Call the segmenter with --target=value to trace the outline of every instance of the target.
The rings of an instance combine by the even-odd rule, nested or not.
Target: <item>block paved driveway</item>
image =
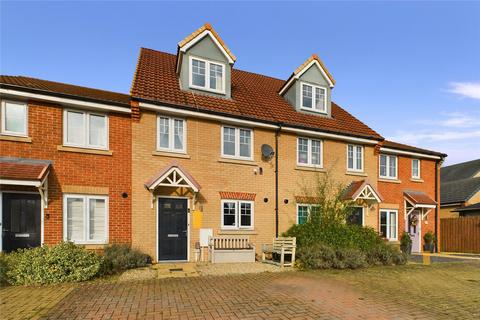
[[[7,319],[20,318],[63,319],[476,319],[480,318],[480,264],[462,264],[451,266],[414,266],[374,268],[356,271],[327,271],[271,273],[167,279],[124,282],[102,282],[73,285],[68,289],[61,285],[57,291],[52,287],[36,288],[45,292],[32,293],[31,288],[9,288],[0,290],[1,308],[1,317]],[[37,308],[35,313],[22,312],[22,308],[31,308],[35,301],[46,301],[55,300],[44,310]],[[30,300],[22,302],[20,290],[24,290]]]

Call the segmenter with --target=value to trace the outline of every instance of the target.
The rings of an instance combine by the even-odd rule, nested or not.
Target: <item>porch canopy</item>
[[[437,204],[436,201],[429,197],[426,193],[419,191],[404,191],[405,209],[405,217],[407,218],[413,211],[418,210],[421,212],[421,218],[424,219],[429,213],[432,209],[436,208]]]
[[[343,192],[342,199],[344,200],[359,201],[357,200],[363,201],[368,204],[377,203],[381,203],[383,200],[381,196],[375,188],[366,180],[362,180],[356,181],[351,182]]]
[[[188,172],[185,168],[178,163],[179,162],[174,161],[163,169],[157,174],[146,181],[144,185],[146,189],[150,191],[152,195],[152,208],[153,206],[154,198],[153,194],[155,190],[159,187],[187,188],[193,191],[194,195],[200,191],[201,187],[199,183]]]
[[[0,157],[0,185],[7,185],[29,187],[37,188],[40,194],[44,208],[48,207],[48,177],[51,167],[52,161],[20,158]]]

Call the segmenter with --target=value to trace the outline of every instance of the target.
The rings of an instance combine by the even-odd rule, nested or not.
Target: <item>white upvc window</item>
[[[389,240],[394,241],[398,239],[398,232],[397,228],[398,224],[398,210],[385,210],[381,209],[380,212],[380,230],[381,236]]]
[[[68,146],[98,149],[108,150],[108,131],[109,133],[108,124],[108,116],[104,114],[87,111],[64,109],[63,126],[64,134],[63,141],[63,145]]]
[[[190,57],[189,86],[192,88],[210,91],[218,93],[225,93],[225,64],[204,59],[196,57]]]
[[[316,112],[325,113],[327,112],[327,89],[323,87],[316,86],[304,83],[301,83],[301,109],[303,109]]]
[[[64,241],[72,241],[79,244],[103,244],[108,243],[108,196],[70,194],[65,194],[63,206],[64,232]]]
[[[221,156],[227,158],[235,158],[247,160],[253,160],[253,133],[252,129],[240,128],[224,125],[221,129]]]
[[[420,179],[421,177],[420,171],[421,163],[419,159],[412,159],[412,178],[416,179]]]
[[[186,135],[187,131],[186,127],[186,123],[184,119],[168,117],[161,115],[157,115],[157,150],[171,152],[186,153]]]
[[[232,200],[221,200],[221,229],[254,229],[254,201]]]
[[[313,213],[315,214],[320,212],[320,207],[319,205],[298,203],[297,206],[297,214],[296,223],[298,224],[302,224],[306,223],[309,219],[311,214]]]
[[[393,155],[390,155],[380,154],[379,169],[379,175],[381,178],[390,179],[397,179],[397,170],[398,172],[397,163],[397,157]]]
[[[28,134],[28,107],[26,103],[22,102],[13,101],[5,100],[1,100],[1,134],[7,135],[18,136],[22,136],[26,137]]]
[[[323,165],[323,141],[315,139],[301,137],[297,137],[297,165],[306,166],[312,166],[321,168]]]
[[[349,144],[348,146],[347,144],[347,170],[350,171],[363,172],[363,168],[364,158],[363,156],[364,150],[363,146],[359,145],[353,145]]]

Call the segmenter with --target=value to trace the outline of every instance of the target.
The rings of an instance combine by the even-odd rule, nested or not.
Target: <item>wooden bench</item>
[[[280,266],[281,267],[290,266],[288,267],[293,267],[295,262],[296,238],[294,237],[281,237],[273,239],[273,244],[269,245],[264,245],[262,248],[262,262],[270,262]],[[267,260],[266,255],[267,253],[272,255],[272,260]],[[286,262],[285,256],[290,258]]]
[[[255,262],[255,248],[249,241],[249,236],[216,236],[209,238],[209,257],[211,263],[232,263],[251,262]]]

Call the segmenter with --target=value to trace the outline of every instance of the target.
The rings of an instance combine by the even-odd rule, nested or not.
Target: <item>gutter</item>
[[[278,140],[282,127],[280,123],[279,126],[275,133],[275,237],[278,238],[279,232],[279,179],[278,160],[279,160],[278,149],[279,143],[278,145]]]

